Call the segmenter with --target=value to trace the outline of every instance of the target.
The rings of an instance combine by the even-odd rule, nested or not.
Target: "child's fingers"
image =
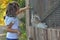
[[[21,35],[21,32],[18,31],[18,35]]]

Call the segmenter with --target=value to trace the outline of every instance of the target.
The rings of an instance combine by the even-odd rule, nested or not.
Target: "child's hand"
[[[21,8],[15,13],[18,14],[30,8],[29,4],[28,6],[24,7],[25,8]]]
[[[31,9],[30,8],[29,4],[28,6],[26,6],[27,9]]]
[[[31,6],[27,6],[27,9],[31,8],[29,7]]]
[[[30,9],[30,6],[29,5],[24,8],[29,9]]]
[[[13,30],[19,35],[21,35],[21,32],[17,30]]]
[[[18,35],[21,35],[21,32],[19,31],[17,31]]]

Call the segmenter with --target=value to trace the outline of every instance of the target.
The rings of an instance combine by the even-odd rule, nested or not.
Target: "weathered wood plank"
[[[39,29],[39,34],[40,40],[44,40],[43,31],[42,29]]]
[[[47,30],[47,29],[44,29],[44,40],[48,40],[47,37],[48,39]]]
[[[57,40],[57,35],[56,37],[57,33],[56,35],[56,29],[52,29],[52,30],[51,34],[52,32],[51,36],[51,40]]]
[[[33,40],[36,40],[35,36],[36,38],[35,33],[35,29],[36,28],[32,27],[32,36]]]
[[[39,40],[39,36],[38,38],[39,34],[39,31],[37,27],[35,27],[35,30],[36,40]]]
[[[59,37],[59,33],[60,31],[59,30],[55,30],[57,31],[57,40],[59,40],[60,38]]]
[[[49,29],[48,30],[48,40],[51,40],[51,31],[53,30]]]

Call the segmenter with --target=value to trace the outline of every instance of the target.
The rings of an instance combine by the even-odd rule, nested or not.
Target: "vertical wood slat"
[[[51,40],[51,31],[53,30],[49,29],[48,30],[48,40]]]
[[[39,29],[39,38],[40,40],[44,40],[44,33],[45,35],[44,30],[40,29]]]
[[[48,37],[47,34],[47,29],[44,29],[44,40],[48,40],[47,37]]]
[[[59,30],[55,30],[57,31],[57,40],[59,40]]]
[[[59,40],[60,40],[60,29],[59,31]]]
[[[52,31],[51,34],[52,32],[51,37],[52,39],[50,40],[57,40],[56,34],[57,36],[56,31],[55,29],[52,29]]]
[[[33,26],[31,32],[32,32],[32,36],[33,40],[37,40],[35,38],[35,28]]]
[[[39,39],[42,40],[43,40],[42,37],[42,33],[41,35],[42,29],[39,29]]]
[[[38,28],[35,27],[35,30],[36,40],[39,40],[39,36],[38,38],[39,35],[39,31]]]
[[[57,30],[57,40],[60,40],[60,30]]]

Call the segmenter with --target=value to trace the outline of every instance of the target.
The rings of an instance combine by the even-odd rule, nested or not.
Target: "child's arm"
[[[23,8],[20,8],[18,12],[17,11],[17,15],[22,12],[30,8],[31,7],[27,6]]]
[[[11,29],[11,28],[13,24],[14,23],[9,23],[11,24],[7,25],[7,30],[6,28],[7,32],[18,33],[20,31],[16,30]]]
[[[19,12],[25,11],[25,10],[29,9],[29,6],[27,6],[25,7],[20,9]]]

